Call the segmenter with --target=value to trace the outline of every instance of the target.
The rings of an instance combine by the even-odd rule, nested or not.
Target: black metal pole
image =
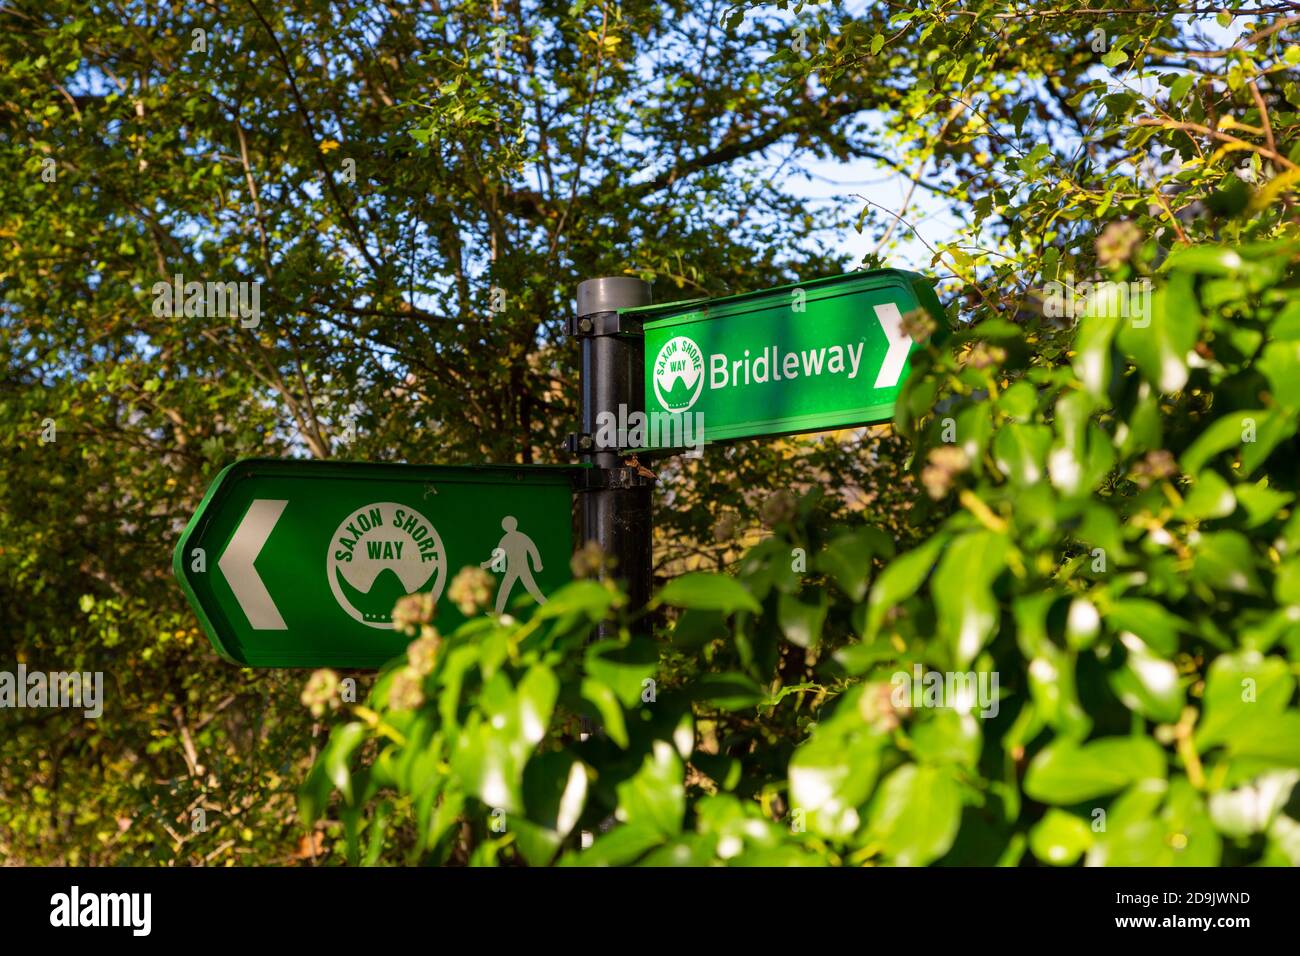
[[[581,340],[582,356],[581,390],[582,404],[582,432],[570,440],[570,445],[595,467],[586,487],[580,491],[580,524],[583,543],[594,541],[613,563],[612,575],[625,584],[633,610],[642,607],[649,599],[652,581],[652,537],[651,496],[653,481],[623,463],[618,442],[601,441],[611,429],[600,426],[607,421],[630,427],[630,415],[644,412],[644,338],[639,324],[619,317],[617,309],[648,305],[651,301],[650,284],[629,277],[608,277],[585,280],[578,285],[576,318],[571,330]]]

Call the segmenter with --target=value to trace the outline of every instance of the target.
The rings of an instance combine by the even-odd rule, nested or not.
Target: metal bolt
[[[594,331],[594,322],[589,318],[580,318],[578,325],[579,331],[584,334],[589,334]]]

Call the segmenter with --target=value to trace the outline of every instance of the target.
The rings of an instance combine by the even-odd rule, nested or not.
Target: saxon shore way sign
[[[450,580],[465,566],[483,567],[497,579],[496,609],[526,614],[569,578],[573,542],[571,481],[574,468],[527,466],[437,467],[249,459],[235,463],[219,473],[176,545],[173,568],[215,648],[229,661],[250,666],[297,667],[377,667],[402,652],[410,639],[394,629],[390,613],[398,599],[411,593],[432,593],[437,601],[436,626],[448,632],[464,619],[444,596]]]
[[[907,359],[915,343],[904,329],[904,315],[923,307],[943,329],[943,313],[928,279],[895,269],[852,273],[754,293],[619,311],[643,323],[645,342],[645,402],[648,415],[685,413],[702,428],[704,440],[713,441],[840,428],[888,420],[907,370]],[[675,447],[666,427],[647,430],[650,447]]]

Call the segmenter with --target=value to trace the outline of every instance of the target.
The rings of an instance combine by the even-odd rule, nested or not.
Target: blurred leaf
[[[727,614],[743,609],[758,614],[762,609],[750,592],[734,578],[724,575],[701,572],[692,572],[673,579],[660,591],[658,599],[663,603],[683,608],[718,611]]]
[[[1187,355],[1196,342],[1200,312],[1192,276],[1183,271],[1172,271],[1165,285],[1159,287],[1152,293],[1148,321],[1140,319],[1121,323],[1117,338],[1119,348],[1132,358],[1148,381],[1164,393],[1179,391],[1187,381]]]
[[[1044,816],[1030,831],[1030,848],[1038,859],[1055,866],[1069,866],[1074,864],[1091,845],[1093,841],[1092,832],[1087,822],[1072,814],[1054,808],[1048,810]]]
[[[936,537],[916,549],[893,560],[877,579],[871,590],[869,601],[868,624],[864,637],[869,640],[876,636],[887,611],[915,593],[929,574],[940,552],[946,543],[944,538]]]
[[[948,546],[931,582],[930,591],[933,596],[942,633],[949,644],[958,667],[964,667],[974,660],[998,626],[998,606],[991,592],[992,581],[1003,571],[1008,545],[1005,536],[989,531],[974,531],[960,536]]]
[[[665,741],[655,741],[636,775],[617,786],[619,803],[617,813],[618,819],[634,828],[644,828],[665,837],[671,837],[680,832],[685,814],[684,767],[675,749]]]
[[[879,841],[885,854],[895,863],[902,866],[923,866],[939,858],[951,847],[959,826],[961,811],[960,793],[950,771],[941,767],[904,764],[884,780],[872,807],[869,829],[874,840]]]
[[[778,599],[777,612],[778,622],[787,639],[797,646],[807,648],[816,647],[820,641],[828,607],[824,597],[812,603],[807,603],[787,594],[781,594]]]
[[[1164,723],[1174,723],[1180,717],[1185,700],[1176,665],[1157,655],[1142,641],[1132,634],[1125,634],[1120,638],[1126,652],[1124,664],[1111,675],[1111,686],[1125,706],[1151,720]]]
[[[1067,741],[1057,741],[1050,744],[1031,761],[1024,782],[1025,793],[1037,800],[1057,805],[1072,804],[1115,792],[1142,780],[1165,777],[1165,757],[1160,747],[1148,738],[1101,738],[1082,745]]]

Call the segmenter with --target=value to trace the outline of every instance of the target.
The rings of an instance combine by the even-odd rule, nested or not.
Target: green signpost
[[[437,604],[436,625],[448,631],[463,620],[452,602],[441,599],[451,578],[465,566],[480,566],[497,578],[497,609],[524,615],[569,578],[573,544],[571,467],[507,466],[435,467],[247,459],[235,463],[219,473],[176,545],[173,568],[215,648],[229,661],[250,666],[373,668],[402,653],[410,639],[393,628],[391,612],[396,601],[408,593],[432,593]]]
[[[704,440],[715,441],[848,427],[891,419],[914,341],[904,329],[904,315],[921,307],[942,327],[943,313],[929,281],[919,275],[892,269],[854,273],[725,298],[620,310],[620,317],[641,321],[644,331],[645,410],[650,417],[688,413],[702,427]],[[647,429],[647,447],[676,447],[668,427]]]
[[[582,467],[377,465],[252,459],[234,463],[219,474],[175,547],[174,571],[217,651],[236,664],[281,667],[377,667],[403,652],[409,638],[394,628],[390,612],[404,594],[432,594],[439,628],[449,632],[464,619],[444,594],[451,577],[464,567],[479,566],[497,576],[496,611],[525,615],[570,576],[574,514],[580,517],[582,540],[594,542],[610,556],[637,606],[648,599],[651,579],[650,472],[620,456],[623,448],[681,449],[682,427],[648,427],[641,442],[605,441],[590,431],[603,421],[618,419],[620,436],[630,412],[652,419],[691,420],[687,444],[848,427],[890,419],[914,343],[904,316],[925,309],[943,329],[943,313],[928,280],[912,273],[881,269],[725,298],[648,307],[649,286],[627,277],[592,279],[579,285],[578,314],[570,332],[583,340],[582,434],[571,436],[571,447],[586,458]]]

